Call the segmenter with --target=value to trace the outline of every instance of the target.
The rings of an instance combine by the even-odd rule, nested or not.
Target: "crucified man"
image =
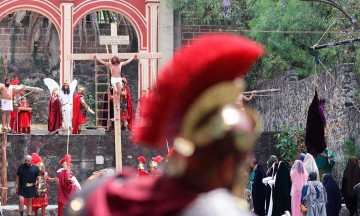
[[[96,54],[94,57],[94,60],[96,60],[101,63],[105,65],[111,69],[111,84],[113,88],[114,94],[113,92],[115,99],[116,109],[120,109],[119,103],[120,99],[120,93],[122,88],[121,67],[131,62],[132,60],[137,58],[137,54],[136,53],[133,57],[125,61],[122,60],[115,56],[108,62],[106,62],[98,58]]]

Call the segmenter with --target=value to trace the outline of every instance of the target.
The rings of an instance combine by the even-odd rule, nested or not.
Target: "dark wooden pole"
[[[7,201],[7,190],[8,192],[7,183],[7,164],[6,153],[7,135],[6,133],[2,133],[2,153],[1,164],[2,162],[1,179],[1,205],[6,205]]]

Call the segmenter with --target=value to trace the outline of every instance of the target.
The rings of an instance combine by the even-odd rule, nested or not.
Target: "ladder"
[[[95,118],[96,129],[105,128],[107,132],[108,130],[109,132],[112,124],[110,113],[110,98],[108,94],[108,90],[110,86],[110,74],[109,69],[105,65],[99,64],[95,60],[95,108],[96,120]],[[103,100],[107,94],[107,100]]]

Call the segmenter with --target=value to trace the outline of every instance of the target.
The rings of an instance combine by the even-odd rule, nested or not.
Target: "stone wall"
[[[66,153],[67,135],[8,135],[7,150],[8,188],[8,205],[17,204],[17,198],[15,194],[15,177],[18,166],[22,163],[25,155],[35,152],[39,154],[45,162],[47,171],[51,177],[57,177],[57,171],[61,166],[58,161],[63,158]],[[115,159],[114,134],[109,133],[101,135],[70,135],[69,144],[69,152],[72,156],[72,169],[80,183],[84,182],[94,171],[115,166]],[[149,161],[159,154],[166,158],[166,149],[158,150],[145,148],[138,145],[131,144],[129,140],[130,131],[122,131],[122,160],[123,166],[131,167],[136,169],[138,164],[137,158],[142,155]],[[49,204],[57,204],[57,183],[50,183]],[[96,156],[104,161],[102,164],[96,164]]]
[[[360,144],[360,113],[350,101],[349,98],[354,102],[358,85],[356,81],[354,64],[343,64],[329,71],[335,79],[334,81],[329,74],[325,72],[318,74],[318,93],[320,97],[326,99],[325,111],[326,111],[327,122],[326,137],[328,146],[335,154],[336,161],[340,163],[343,152],[341,145],[344,141],[353,138],[359,146]],[[266,97],[255,97],[252,104],[263,115],[265,131],[280,131],[283,125],[287,125],[293,127],[301,126],[306,127],[306,121],[308,108],[314,96],[314,92],[316,80],[316,75],[299,81],[295,71],[291,71],[286,76],[278,77],[260,84],[255,89],[263,89],[280,88],[281,94],[272,94]],[[337,167],[340,173],[342,168]],[[350,97],[347,98],[344,93]]]

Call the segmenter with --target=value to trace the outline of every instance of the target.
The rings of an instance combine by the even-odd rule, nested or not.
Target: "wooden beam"
[[[132,57],[136,54],[138,55],[137,59],[160,59],[164,56],[163,55],[162,53],[120,53],[116,54],[116,56],[120,58],[121,59],[128,59]],[[107,59],[105,60],[112,58],[114,55],[112,54],[99,54],[93,53],[95,54],[69,54],[67,57],[68,60],[93,60],[94,55],[97,55],[98,58],[103,59]]]
[[[254,93],[257,94],[272,93],[276,92],[280,92],[280,89],[267,89],[263,90],[254,90]],[[253,91],[246,91],[248,92],[244,92],[241,94],[246,95],[252,94]]]
[[[7,201],[7,194],[8,190],[7,185],[7,164],[6,149],[7,139],[7,135],[4,131],[4,133],[2,133],[2,137],[1,141],[2,145],[2,156],[1,161],[2,165],[1,176],[1,205],[6,205]]]

